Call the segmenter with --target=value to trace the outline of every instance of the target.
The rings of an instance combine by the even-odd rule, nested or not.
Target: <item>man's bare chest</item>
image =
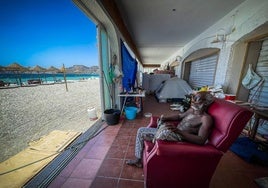
[[[198,130],[201,124],[201,117],[200,115],[190,114],[188,115],[184,118],[183,119],[180,123],[179,126],[180,128],[178,129],[185,130],[193,128],[198,128]]]
[[[200,123],[201,121],[201,116],[200,115],[190,114],[186,116],[183,120],[183,122],[195,123],[193,124],[197,123]]]

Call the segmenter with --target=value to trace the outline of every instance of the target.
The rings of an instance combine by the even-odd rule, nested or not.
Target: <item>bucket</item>
[[[121,114],[120,110],[112,109],[108,109],[104,111],[104,119],[108,125],[115,125],[119,123],[120,117],[120,112]]]
[[[128,120],[132,120],[136,118],[137,110],[139,110],[135,107],[125,107],[125,113],[126,117]]]
[[[88,112],[89,119],[93,121],[94,120],[99,119],[97,118],[96,109],[93,107],[89,108],[88,108],[87,112]]]

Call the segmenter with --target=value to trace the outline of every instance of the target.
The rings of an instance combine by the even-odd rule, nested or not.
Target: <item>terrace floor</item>
[[[111,126],[103,125],[103,127],[107,127],[99,134],[88,142],[64,169],[52,182],[49,186],[51,188],[66,188],[70,187],[87,188],[144,188],[144,181],[143,170],[138,168],[132,167],[125,164],[126,160],[129,159],[134,158],[134,153],[135,137],[137,129],[148,124],[150,119],[143,117],[140,115],[134,120],[121,120],[118,125]],[[253,179],[268,176],[268,167],[248,163],[229,150],[222,158],[211,181],[210,188],[237,187],[251,188],[258,187]],[[169,109],[169,103],[157,103],[153,96],[147,96],[144,101],[144,112],[150,112],[155,116],[160,116],[161,114],[168,115],[177,113]]]

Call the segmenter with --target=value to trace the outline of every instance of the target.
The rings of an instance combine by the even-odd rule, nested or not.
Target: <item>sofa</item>
[[[210,181],[221,158],[224,154],[238,137],[245,126],[253,114],[250,110],[246,108],[221,99],[216,99],[209,107],[207,112],[212,116],[214,126],[208,140],[205,145],[200,145],[184,142],[171,142],[158,140],[154,143],[147,141],[144,142],[145,146],[143,156],[144,175],[145,181],[145,187],[150,188],[164,188],[162,187],[175,188],[192,187],[205,188],[209,187]],[[151,117],[151,121],[147,127],[157,127],[157,117]]]

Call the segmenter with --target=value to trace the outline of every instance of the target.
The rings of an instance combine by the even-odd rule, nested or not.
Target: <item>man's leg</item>
[[[136,138],[135,149],[135,153],[136,159],[134,160],[128,160],[127,163],[129,165],[131,165],[142,168],[142,158],[144,146],[144,140],[150,140],[150,142],[153,138],[153,137],[157,131],[157,129],[155,128],[142,127],[138,129]]]

